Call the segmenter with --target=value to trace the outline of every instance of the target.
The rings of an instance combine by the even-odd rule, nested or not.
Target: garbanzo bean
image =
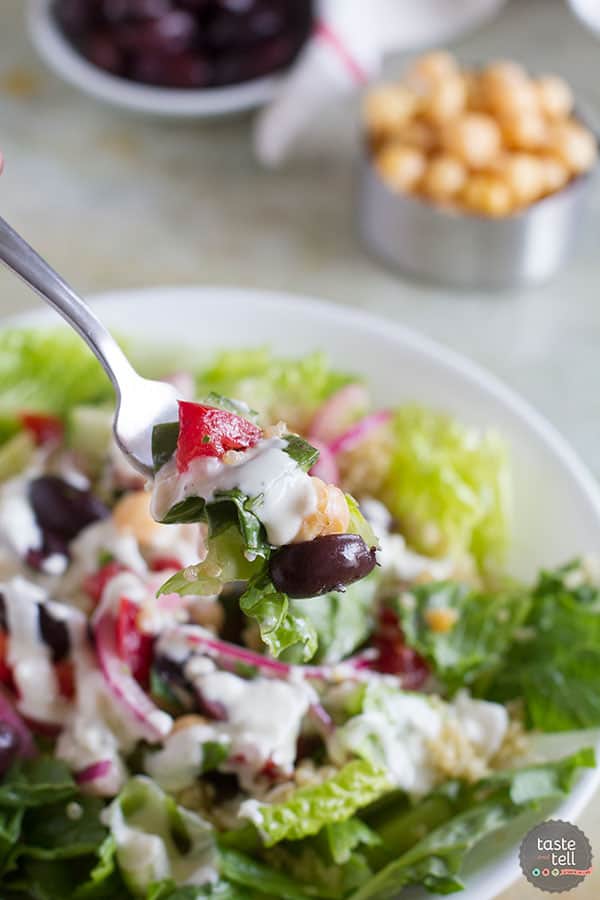
[[[453,56],[446,51],[433,51],[414,60],[403,81],[375,89],[365,103],[365,118],[374,165],[389,188],[398,193],[418,193],[433,203],[457,205],[467,211],[490,216],[509,215],[566,186],[570,179],[593,168],[599,152],[595,136],[572,116],[573,96],[568,84],[559,76],[547,75],[531,78],[521,64],[508,60],[495,61],[481,69],[461,69]]]
[[[374,162],[382,178],[392,189],[405,192],[413,190],[422,178],[426,167],[426,158],[424,153],[416,148],[400,144],[389,143],[378,153]]]
[[[497,156],[501,147],[501,132],[496,122],[491,116],[481,113],[467,113],[445,124],[442,134],[442,142],[445,149],[471,167],[476,169],[488,166]]]
[[[428,165],[423,178],[421,186],[425,195],[438,202],[447,202],[454,198],[464,187],[467,177],[467,170],[463,162],[455,157],[448,154],[441,154],[432,158]]]

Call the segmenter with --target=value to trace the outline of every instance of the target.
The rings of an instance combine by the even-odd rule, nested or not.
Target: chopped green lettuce
[[[376,569],[365,578],[348,586],[344,592],[333,592],[304,600],[290,600],[290,609],[312,623],[317,635],[318,647],[314,660],[318,662],[337,663],[349,655],[367,639],[373,630],[375,613],[375,597],[379,582],[379,575]],[[293,661],[292,654],[285,657]]]
[[[517,699],[522,700],[528,725],[541,731],[555,732],[600,726],[600,589],[590,583],[580,563],[574,562],[552,572],[544,572],[533,589],[514,589],[485,594],[448,582],[428,584],[414,588],[410,594],[394,601],[407,643],[426,658],[440,684],[450,694],[467,684],[475,696],[502,702]],[[457,620],[446,632],[437,632],[428,627],[427,613],[433,609],[452,610]]]
[[[318,407],[339,388],[353,379],[332,369],[325,354],[314,353],[298,359],[274,357],[268,348],[227,350],[219,354],[210,366],[200,372],[197,381],[197,392],[199,396],[207,396],[211,391],[246,402],[259,413],[263,425],[283,420],[295,430],[303,430]]]
[[[554,573],[544,573],[531,594],[528,613],[503,659],[503,664],[486,688],[488,697],[504,701],[522,697],[528,725],[543,731],[555,732],[600,727],[600,590],[589,582],[579,565],[572,565]]]
[[[367,858],[380,871],[353,895],[349,900],[394,900],[406,885],[420,885],[433,892],[446,893],[461,890],[463,886],[459,876],[465,856],[472,847],[516,818],[528,808],[537,807],[543,801],[559,798],[570,791],[582,768],[595,766],[595,758],[592,749],[583,749],[564,759],[496,773],[474,784],[450,782],[409,809],[401,798],[397,815],[388,807],[371,815],[367,809],[365,817],[369,825],[381,838],[381,843],[367,852]]]
[[[0,335],[0,421],[6,423],[14,422],[19,413],[26,410],[63,416],[73,407],[82,404],[93,404],[111,402],[114,396],[112,387],[101,366],[79,337],[67,329],[41,330],[17,328],[4,330]]]
[[[317,649],[317,632],[311,620],[299,610],[292,606],[286,594],[277,590],[272,581],[268,569],[251,578],[239,601],[241,610],[249,617],[255,619],[259,627],[261,638],[273,656],[277,657],[290,648],[294,648],[294,654],[305,662],[313,657]]]
[[[129,889],[134,896],[143,897],[150,885],[170,878],[177,884],[184,884],[193,879],[197,884],[208,883],[216,878],[217,851],[212,827],[196,814],[177,805],[174,799],[162,791],[151,779],[137,775],[127,783],[118,796],[104,812],[103,819],[109,827],[116,846],[116,855],[120,870]]]
[[[511,503],[511,484],[507,450],[498,434],[462,424],[444,414],[414,406],[409,406],[396,411],[392,423],[394,442],[388,473],[380,497],[400,523],[409,540],[416,549],[429,555],[451,555],[460,557],[470,553],[483,569],[492,568],[502,559],[508,538]]]
[[[425,658],[433,671],[448,693],[452,694],[461,688],[473,685],[502,665],[505,654],[513,641],[516,629],[520,627],[527,615],[530,603],[527,591],[517,590],[484,594],[460,583],[447,581],[421,585],[404,594],[394,602],[407,644]],[[428,619],[429,614],[443,611],[455,619],[447,630],[433,630]]]
[[[380,768],[366,761],[356,760],[347,764],[328,780],[318,785],[297,789],[287,801],[271,804],[257,804],[252,813],[252,821],[256,826],[265,847],[271,847],[284,840],[296,841],[308,836],[317,834],[324,826],[346,821],[358,810],[370,803],[390,789],[390,784],[386,773]]]

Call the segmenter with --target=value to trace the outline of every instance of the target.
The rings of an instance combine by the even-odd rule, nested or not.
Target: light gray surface
[[[95,103],[55,79],[35,60],[24,31],[21,0],[0,0],[0,145],[6,157],[6,170],[0,181],[0,212],[83,293],[116,287],[201,282],[292,290],[362,307],[412,325],[488,366],[531,400],[566,434],[596,474],[600,476],[600,240],[600,180],[594,185],[589,219],[571,266],[547,287],[508,295],[462,294],[401,280],[368,258],[357,243],[353,219],[353,167],[357,146],[350,102],[321,119],[298,158],[283,174],[260,172],[251,155],[248,119],[183,126],[130,118]],[[566,75],[597,118],[600,111],[600,44],[574,20],[561,0],[513,0],[497,21],[458,45],[464,57],[474,61],[513,55],[537,70],[553,70]],[[39,301],[5,272],[0,272],[0,314],[34,306]],[[581,821],[600,853],[600,797]],[[600,895],[600,873],[573,893],[582,900]],[[539,892],[521,884],[510,893],[511,900],[540,897]]]

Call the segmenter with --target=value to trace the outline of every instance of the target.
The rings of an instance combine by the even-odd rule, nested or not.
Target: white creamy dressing
[[[217,742],[228,746],[227,738],[215,732],[214,725],[201,723],[184,728],[169,735],[160,750],[147,753],[144,760],[144,770],[166,791],[173,792],[182,790],[194,783],[201,772],[204,756],[203,745],[210,742]]]
[[[156,476],[151,510],[153,517],[159,521],[165,517],[170,508],[189,497],[200,497],[210,502],[218,492],[237,488],[250,498],[260,498],[253,510],[265,527],[268,539],[275,546],[291,543],[305,518],[316,510],[317,498],[312,480],[284,450],[286,443],[282,438],[261,439],[256,445],[240,454],[235,462],[228,464],[214,457],[200,457],[192,461],[186,472],[178,473],[174,459],[165,465]]]
[[[134,779],[139,791],[145,791],[134,811],[125,815],[118,799],[103,811],[100,819],[109,827],[117,845],[117,858],[128,885],[136,896],[145,896],[148,888],[153,883],[172,879],[178,886],[206,884],[218,880],[217,857],[213,831],[210,825],[195,813],[184,809],[179,810],[185,834],[191,844],[189,852],[182,854],[174,843],[171,835],[172,823],[167,798],[156,784],[141,775]]]
[[[7,546],[21,558],[25,557],[28,550],[42,548],[43,537],[28,499],[28,489],[31,478],[27,476],[12,479],[4,483],[0,489],[0,542]]]
[[[127,778],[127,772],[121,757],[122,752],[127,753],[133,749],[139,737],[128,716],[122,713],[119,705],[114,700],[92,654],[86,649],[82,648],[75,657],[76,701],[71,706],[68,718],[57,742],[55,753],[58,758],[63,760],[74,772],[78,772],[98,762],[109,761],[111,766],[107,774],[86,784],[86,791],[103,796],[114,796],[123,786]]]
[[[17,707],[24,716],[40,722],[60,723],[64,720],[67,710],[66,701],[61,697],[50,650],[42,640],[39,628],[39,604],[47,598],[45,592],[37,586],[18,576],[0,586],[4,598],[9,636],[8,644],[7,661],[12,670],[19,697]]]
[[[329,752],[333,760],[340,765],[346,761],[349,753],[374,757],[385,766],[394,785],[416,796],[425,795],[440,781],[431,744],[443,738],[442,731],[446,721],[453,720],[479,757],[486,762],[498,751],[508,727],[508,715],[504,707],[499,704],[471,699],[466,691],[461,691],[451,705],[438,698],[391,689],[378,703],[370,705],[367,711],[352,718],[332,735],[328,743]]]
[[[100,555],[107,552],[118,562],[142,576],[147,570],[147,566],[133,534],[124,534],[119,531],[110,517],[102,520],[95,522],[83,529],[70,545],[71,560],[71,569],[74,577],[82,581],[85,576],[98,570]]]
[[[296,747],[303,720],[310,706],[317,698],[315,690],[300,677],[293,681],[258,676],[252,679],[244,679],[230,672],[218,670],[210,657],[190,647],[181,633],[175,632],[161,636],[158,650],[184,666],[185,675],[207,702],[221,705],[227,718],[223,721],[207,721],[203,740],[226,741],[230,748],[229,759],[220,768],[238,773],[242,785],[252,791],[252,779],[270,761],[287,774],[292,771],[296,757]]]

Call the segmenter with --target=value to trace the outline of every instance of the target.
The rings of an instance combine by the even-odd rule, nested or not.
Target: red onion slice
[[[311,443],[315,448],[319,450],[319,458],[310,470],[309,474],[317,477],[327,484],[338,484],[340,475],[337,464],[333,455],[326,444],[317,439],[311,438]]]
[[[374,431],[390,421],[392,412],[384,410],[376,412],[365,417],[350,428],[329,445],[329,449],[334,457],[341,453],[346,452],[353,449],[361,443]]]
[[[101,760],[86,767],[75,774],[75,779],[78,784],[82,785],[90,782],[99,780],[107,776],[111,771],[113,764],[111,760]]]
[[[329,444],[345,431],[354,417],[367,409],[369,405],[369,395],[367,390],[363,385],[354,383],[344,386],[334,394],[318,409],[313,418],[308,431],[309,440],[314,444],[314,440]]]
[[[169,734],[172,726],[172,718],[153,703],[134,678],[128,668],[118,655],[116,644],[116,624],[113,616],[108,613],[100,617],[96,625],[95,633],[97,654],[101,669],[108,686],[113,694],[138,722],[141,735],[151,741],[161,740]]]

